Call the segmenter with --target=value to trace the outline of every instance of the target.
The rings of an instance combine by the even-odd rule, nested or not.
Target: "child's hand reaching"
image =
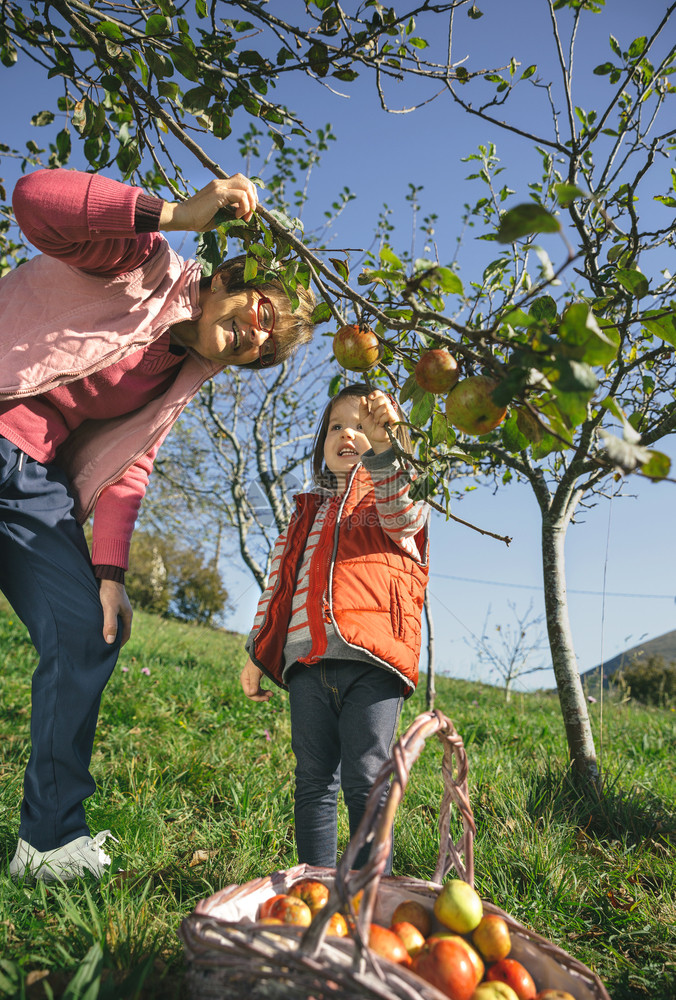
[[[389,424],[391,429],[400,419],[392,402],[386,394],[379,390],[375,390],[366,397],[360,397],[359,415],[363,432],[366,436],[375,454],[380,454],[392,446],[385,426]]]
[[[240,675],[240,682],[245,695],[251,700],[258,702],[267,702],[273,695],[273,690],[261,689],[260,684],[263,673],[249,658]]]

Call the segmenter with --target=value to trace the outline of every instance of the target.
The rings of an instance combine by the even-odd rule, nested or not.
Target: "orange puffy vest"
[[[419,532],[416,542],[423,561],[418,563],[404,552],[381,527],[370,477],[362,467],[358,467],[342,497],[334,497],[312,558],[309,581],[308,616],[312,642],[311,653],[301,661],[310,666],[322,658],[326,649],[326,618],[332,623],[336,633],[349,644],[367,652],[374,661],[398,674],[406,685],[405,695],[410,696],[417,685],[421,637],[421,620],[425,589],[427,584],[429,543],[427,526]],[[296,511],[290,523],[278,578],[262,624],[253,642],[252,660],[276,683],[282,687],[283,657],[296,581],[308,536],[323,498],[309,492],[296,497]]]

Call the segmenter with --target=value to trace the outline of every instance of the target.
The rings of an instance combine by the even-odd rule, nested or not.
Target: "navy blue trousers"
[[[40,659],[32,678],[31,751],[25,774],[19,836],[40,852],[53,849],[88,833],[83,801],[96,790],[89,768],[101,696],[118,658],[119,640],[108,646],[102,636],[103,615],[96,581],[84,533],[73,514],[73,501],[65,475],[56,465],[37,463],[0,435],[0,587],[29,632]]]
[[[398,677],[384,668],[361,661],[326,658],[311,667],[297,665],[288,681],[293,753],[296,758],[295,781],[295,833],[299,863],[335,867],[337,858],[337,800],[341,785],[348,812],[350,836],[354,836],[363,815],[367,798],[376,777],[392,751],[403,700],[402,683]],[[364,845],[356,857],[355,866],[361,868],[368,861],[371,845]],[[392,860],[391,853],[384,874],[391,874]]]

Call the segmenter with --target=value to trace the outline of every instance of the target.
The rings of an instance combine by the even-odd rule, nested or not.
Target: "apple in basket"
[[[479,924],[483,915],[483,905],[480,897],[470,884],[460,879],[451,879],[443,885],[434,902],[434,912],[439,921],[447,928],[459,934],[467,934],[474,930]]]
[[[472,941],[486,962],[492,963],[508,956],[511,949],[511,937],[507,923],[502,917],[496,914],[485,914],[472,934]]]
[[[548,988],[542,990],[537,993],[535,1000],[577,1000],[573,995],[566,991],[552,988]]]
[[[344,916],[340,913],[336,912],[329,919],[327,930],[327,935],[332,936],[344,937],[348,935],[348,927]]]
[[[325,906],[329,898],[330,890],[325,884],[316,879],[309,878],[305,878],[294,884],[294,885],[289,891],[289,895],[300,898],[309,908],[314,918],[318,911]]]
[[[534,981],[526,968],[519,962],[514,959],[504,958],[488,967],[486,974],[486,981],[501,981],[511,987],[519,1000],[535,1000],[537,992]]]
[[[476,973],[466,950],[457,942],[445,939],[438,939],[423,949],[412,961],[412,970],[423,979],[442,992],[451,1000],[471,1000],[476,984]]]
[[[277,894],[261,904],[258,915],[260,919],[272,917],[280,919],[283,923],[309,927],[312,919],[312,914],[307,904],[297,897],[286,894]]]
[[[413,958],[425,945],[425,938],[421,932],[411,923],[404,921],[392,923],[390,928],[402,941],[409,955]]]
[[[381,957],[395,963],[409,965],[411,960],[402,940],[391,930],[375,923],[370,923],[368,945],[371,950]]]
[[[482,982],[476,989],[470,1000],[518,1000],[517,995],[511,987],[504,983],[499,981],[493,982]]]
[[[416,900],[409,899],[403,901],[398,904],[393,912],[391,919],[391,926],[396,923],[403,922],[409,923],[416,927],[425,938],[429,935],[432,927],[432,915],[430,909],[420,902]]]
[[[439,932],[430,936],[427,940],[428,945],[437,940],[450,940],[460,944],[464,947],[474,968],[477,984],[483,979],[485,968],[484,962],[479,954],[465,938],[448,932]]]

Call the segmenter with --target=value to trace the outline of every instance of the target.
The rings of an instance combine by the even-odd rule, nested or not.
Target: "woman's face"
[[[344,396],[334,404],[330,415],[324,447],[324,460],[327,467],[337,478],[339,487],[344,486],[348,475],[358,463],[362,454],[370,449],[370,443],[362,429],[359,414],[359,396]]]
[[[253,288],[229,293],[221,275],[215,273],[210,288],[204,291],[201,298],[202,314],[194,323],[194,338],[189,346],[206,359],[226,365],[238,366],[257,361],[261,347],[275,332],[268,332],[269,326],[276,326],[274,312],[264,302],[259,313],[259,302],[264,296]]]

